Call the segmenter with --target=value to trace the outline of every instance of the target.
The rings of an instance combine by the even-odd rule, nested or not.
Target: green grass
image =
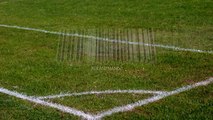
[[[147,105],[143,107],[139,107],[132,111],[127,112],[123,113],[117,113],[113,116],[106,117],[106,120],[115,119],[132,119],[136,120],[147,119],[186,119],[194,119],[198,120],[203,119],[207,120],[212,119],[212,112],[213,114],[212,105],[213,102],[212,97],[212,87],[213,85],[210,85],[206,87],[202,87],[182,93],[179,95],[172,96],[152,104]]]
[[[70,92],[79,92],[96,90],[121,89],[135,89],[164,90],[168,91],[209,78],[213,75],[213,55],[187,52],[175,51],[157,48],[157,59],[156,63],[106,62],[108,63],[78,63],[60,62],[56,61],[56,56],[58,36],[49,34],[0,27],[0,87],[6,88],[31,95],[39,96],[56,94]],[[9,0],[0,0],[0,24],[5,24],[25,26],[39,28],[56,31],[63,29],[87,28],[92,29],[97,27],[114,28],[154,28],[158,29],[156,42],[160,44],[173,45],[188,48],[192,48],[206,50],[213,50],[213,22],[211,0],[188,0],[184,1],[172,0],[166,0],[162,1],[154,0],[104,0],[100,1],[96,0],[54,0],[50,1],[44,0],[21,0],[17,1]],[[205,119],[212,119],[212,85],[195,89],[159,101],[142,107],[138,107],[132,111],[122,113],[118,113],[105,118],[108,119]],[[35,104],[2,94],[0,94],[0,120],[27,119],[81,119],[78,117],[63,113],[53,109]],[[143,98],[144,96],[121,95],[122,97],[116,94],[109,97],[85,96],[81,98],[76,97],[67,98],[63,100],[56,100],[56,102],[61,102],[64,104],[88,111],[96,112],[102,109],[106,109]],[[121,70],[94,70],[93,67],[117,67]],[[175,30],[175,35],[172,34],[171,30]],[[92,101],[98,101],[96,104]],[[90,104],[87,105],[88,99]]]
[[[107,94],[93,95],[75,96],[65,97],[61,99],[62,98],[56,98],[49,101],[51,101],[65,105],[76,108],[80,110],[82,110],[89,113],[96,113],[96,114],[101,112],[102,111],[106,111],[106,110],[114,108],[116,106],[120,106],[136,102],[142,99],[145,99],[154,95],[146,94],[129,94],[125,93],[123,94]]]
[[[76,119],[80,119],[77,117],[72,115],[61,113],[56,110],[45,107],[27,102],[27,101],[20,100],[16,98],[8,96],[9,95],[0,94],[0,119],[3,120],[32,120],[39,119],[43,120],[47,119],[56,120],[61,119],[65,120]]]
[[[0,4],[0,16],[1,18],[0,23],[16,24],[41,28],[56,29],[60,29],[63,27],[67,28],[80,27],[103,26],[110,27],[108,26],[123,27],[149,27],[160,28],[164,29],[167,28],[180,27],[185,29],[188,28],[200,27],[204,28],[208,27],[212,27],[212,23],[213,19],[212,14],[212,0],[189,0],[185,1],[173,0],[166,0],[162,1],[154,0],[115,0],[117,1],[109,0],[105,0],[101,1],[95,0],[63,0],[59,1],[55,0],[50,1],[48,0],[28,0],[19,1],[7,0],[3,0]]]

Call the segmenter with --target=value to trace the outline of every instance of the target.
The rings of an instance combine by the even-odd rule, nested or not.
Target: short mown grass
[[[170,91],[185,85],[192,84],[196,82],[201,81],[213,76],[213,55],[211,54],[186,52],[182,51],[175,51],[161,48],[157,48],[157,61],[148,63],[140,62],[81,62],[77,63],[69,62],[60,62],[56,60],[58,36],[49,34],[0,27],[0,86],[8,89],[13,90],[34,96],[43,96],[64,93],[81,92],[88,91],[137,89]],[[153,28],[158,30],[156,38],[156,43],[204,50],[213,50],[212,22],[213,20],[212,13],[211,0],[189,0],[185,1],[171,0],[157,1],[159,0],[104,0],[100,1],[96,0],[54,0],[50,1],[46,0],[24,0],[20,1],[8,0],[0,0],[0,24],[5,24],[25,26],[57,31],[64,29],[81,29],[101,27],[106,28]],[[122,113],[117,113],[111,116],[106,117],[106,119],[208,119],[212,119],[212,85],[197,88],[159,101],[142,107],[138,107],[134,110]],[[60,112],[60,111],[31,103],[0,93],[0,120],[29,119],[81,119],[78,117]],[[110,97],[104,97],[98,100],[98,96],[91,96],[79,99],[74,97],[55,101],[87,111],[96,112],[102,108],[107,109],[120,104],[123,99],[124,104],[144,98],[144,96],[134,98],[131,95],[122,97],[110,95]],[[107,70],[93,69],[96,67],[116,67],[120,70],[115,69]],[[81,104],[81,102],[87,101],[90,98],[90,104]],[[99,101],[100,104],[93,104],[93,101]],[[116,104],[110,104],[113,99]]]
[[[96,114],[101,112],[104,111],[111,109],[115,107],[121,106],[139,101],[140,100],[145,99],[154,95],[150,94],[132,94],[124,93],[122,94],[106,94],[92,95],[74,96],[69,96],[67,97],[50,99],[49,101],[53,101],[53,102],[62,104],[68,106],[73,107],[80,110],[84,111],[88,113],[92,113],[92,114],[96,113]]]

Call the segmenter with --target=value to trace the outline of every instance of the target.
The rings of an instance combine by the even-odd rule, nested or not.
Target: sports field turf
[[[0,0],[0,88],[3,88],[30,96],[45,96],[66,93],[77,93],[91,91],[120,90],[140,90],[171,91],[181,87],[199,82],[207,79],[213,76],[213,15],[212,0],[165,0],[161,1],[157,0]],[[152,28],[156,30],[156,44],[179,47],[189,49],[207,51],[202,53],[196,52],[168,49],[157,47],[156,62],[120,62],[116,61],[104,62],[60,62],[56,60],[56,55],[58,44],[59,36],[55,34],[51,34],[32,30],[26,30],[1,26],[13,26],[19,26],[59,32],[61,30],[108,28],[117,28],[121,29],[128,28],[132,29],[139,28]],[[105,119],[129,119],[133,120],[150,119],[213,119],[213,84],[196,88],[176,95],[170,96],[155,102],[143,106],[139,106],[129,111],[116,113],[102,118]],[[81,117],[63,112],[59,110],[17,98],[0,92],[0,120],[27,120],[48,119],[52,120],[65,119],[81,119]],[[112,108],[136,102],[154,95],[150,94],[135,94],[129,93],[121,94],[116,93],[114,94],[106,94],[74,96],[69,96],[61,98],[48,99],[45,101],[58,103],[89,113],[95,114]]]

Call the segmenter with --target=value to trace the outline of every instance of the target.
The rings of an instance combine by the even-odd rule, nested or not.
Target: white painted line
[[[34,28],[24,27],[13,25],[0,24],[0,27],[11,28],[13,28],[23,30],[33,31],[45,33],[59,35],[63,35],[61,34],[68,36],[82,37],[85,38],[93,39],[96,40],[94,39],[105,41],[114,42],[118,42],[126,44],[129,43],[129,44],[133,44],[137,45],[138,44],[147,46],[156,47],[162,48],[175,50],[178,51],[186,51],[200,53],[206,53],[213,54],[213,51],[209,51],[196,49],[184,48],[173,46],[158,44],[150,44],[139,42],[140,43],[136,42],[127,42],[124,40],[119,40],[104,38],[92,36],[87,35],[83,35],[77,34],[67,33],[51,31],[40,29]]]
[[[75,115],[82,117],[85,119],[92,120],[97,120],[103,118],[103,117],[111,115],[115,113],[127,111],[134,109],[136,107],[145,105],[162,99],[166,97],[180,93],[200,86],[205,86],[212,83],[213,81],[213,77],[212,77],[208,79],[207,80],[196,83],[192,85],[185,86],[177,89],[173,91],[160,93],[153,97],[151,97],[147,99],[141,100],[137,102],[125,105],[120,107],[116,107],[114,108],[98,114],[97,115],[87,114],[82,111],[72,108],[58,104],[53,103],[44,101],[38,98],[30,96],[27,96],[23,94],[17,92],[11,91],[7,89],[0,87],[0,93],[3,93],[12,96],[35,103],[50,107],[55,108],[63,112],[69,113]],[[144,90],[135,91],[141,93]],[[134,89],[133,91],[130,92],[134,92]],[[87,92],[90,93],[92,92]],[[97,93],[100,94],[102,93]],[[129,91],[128,89],[127,91]]]
[[[85,95],[100,94],[108,94],[123,93],[128,93],[143,94],[164,94],[168,92],[161,91],[157,91],[143,90],[106,90],[104,91],[90,91],[86,92],[74,93],[70,93],[62,94],[54,95],[44,96],[38,97],[36,98],[43,99],[48,99],[59,98],[69,96],[76,96]]]
[[[170,92],[168,92],[164,94],[160,94],[158,95],[147,99],[141,100],[137,102],[123,106],[119,107],[116,107],[112,109],[106,111],[98,114],[95,117],[95,119],[100,119],[106,116],[108,116],[115,113],[127,111],[134,109],[136,107],[145,105],[162,99],[169,96],[177,94],[182,92],[187,91],[194,88],[201,86],[205,86],[213,82],[213,77],[212,77],[208,79],[207,80],[196,83],[195,84],[182,87]]]
[[[12,96],[25,100],[35,103],[50,107],[57,109],[63,112],[69,113],[75,115],[80,116],[86,119],[91,119],[95,117],[89,114],[87,114],[82,111],[72,108],[58,104],[53,103],[44,101],[39,99],[35,97],[25,95],[17,92],[11,91],[7,89],[0,87],[0,93],[2,93]]]

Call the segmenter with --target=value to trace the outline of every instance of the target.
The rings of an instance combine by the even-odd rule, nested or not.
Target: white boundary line
[[[65,106],[58,104],[53,103],[44,101],[32,96],[28,96],[21,93],[15,92],[16,91],[11,91],[7,89],[0,87],[0,93],[2,93],[12,96],[25,100],[35,103],[50,107],[55,108],[63,112],[69,113],[72,114],[79,116],[81,116],[88,119],[95,118],[92,115],[84,113],[85,112],[76,109]]]
[[[141,100],[137,102],[123,106],[119,107],[116,107],[112,109],[106,111],[98,114],[95,117],[95,119],[100,119],[106,116],[108,116],[115,113],[128,111],[134,109],[136,107],[145,105],[162,99],[169,96],[177,94],[182,92],[187,91],[194,88],[201,86],[205,86],[213,82],[213,77],[208,79],[207,80],[196,83],[195,84],[182,87],[170,92],[168,92],[164,94],[160,94],[156,96],[148,98],[148,99]]]
[[[98,37],[86,35],[75,34],[69,33],[58,32],[45,30],[41,29],[25,27],[13,25],[0,24],[0,27],[11,28],[13,28],[23,30],[33,31],[45,33],[59,35],[64,34],[62,35],[70,36],[81,37],[86,38],[99,40],[113,42],[118,42],[126,44],[127,42],[125,40],[119,40],[119,41],[117,40],[105,38]],[[168,49],[172,49],[178,51],[185,51],[201,53],[206,53],[213,54],[213,51],[208,51],[196,49],[184,48],[173,46],[158,44],[150,44],[139,42],[141,43],[135,42],[128,42],[130,44],[138,44],[148,46],[163,48]]]
[[[103,91],[91,91],[87,92],[73,93],[68,93],[62,94],[62,93],[57,95],[53,95],[45,96],[38,97],[36,98],[43,99],[48,99],[59,98],[69,96],[78,96],[85,95],[100,94],[108,94],[123,93],[128,93],[143,94],[163,94],[167,93],[163,91],[158,91],[142,90],[107,90]]]
[[[148,99],[141,100],[137,102],[114,108],[100,113],[96,115],[88,114],[87,114],[82,111],[72,108],[58,104],[47,102],[38,98],[30,96],[25,95],[17,92],[11,91],[7,89],[0,87],[0,93],[2,93],[19,98],[25,100],[35,103],[50,107],[55,108],[63,112],[69,113],[75,115],[83,117],[84,119],[93,120],[97,120],[115,113],[127,111],[134,109],[136,107],[145,105],[162,99],[172,95],[174,95],[200,86],[205,86],[212,83],[213,81],[213,77],[210,78],[206,80],[190,85],[185,86],[172,91],[161,94],[156,95],[156,96],[148,98]]]

